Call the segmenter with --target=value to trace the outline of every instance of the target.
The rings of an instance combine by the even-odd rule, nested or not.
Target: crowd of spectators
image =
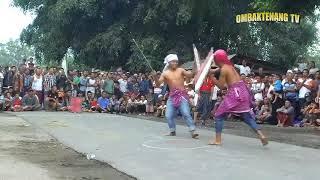
[[[43,68],[39,66],[35,66],[32,62],[27,63],[24,61],[20,65],[8,67],[0,67],[0,111],[38,111],[42,110],[51,111],[89,112],[106,113],[150,115],[161,117],[165,117],[166,105],[166,100],[168,96],[168,88],[164,83],[159,87],[155,87],[154,77],[147,73],[136,73],[125,72],[120,69],[114,72],[98,71],[99,70],[87,71],[69,70],[66,74],[63,68],[55,67]],[[253,74],[245,61],[240,65],[235,65],[241,76],[251,90],[255,104],[254,110],[257,122],[262,124],[266,123],[283,127],[292,126],[320,126],[320,110],[319,105],[320,93],[320,72],[315,66],[314,62],[310,62],[308,66],[295,68],[288,70],[286,74],[265,74],[261,73]],[[191,107],[190,111],[197,123],[202,118],[202,123],[213,118],[212,116],[203,116],[202,109],[208,109],[213,112],[219,105],[222,100],[226,90],[220,90],[212,83],[208,83],[212,77],[208,76],[206,82],[205,90],[211,94],[202,97],[207,98],[206,108],[194,107],[193,99],[195,95],[193,81],[192,79],[185,79],[185,86],[188,93]],[[159,78],[161,72],[157,72]]]

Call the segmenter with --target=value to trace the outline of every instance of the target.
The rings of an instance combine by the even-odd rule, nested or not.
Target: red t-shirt
[[[22,104],[22,102],[20,98],[15,98],[12,103],[14,107],[15,106],[21,106]]]
[[[94,100],[90,102],[90,106],[93,107],[97,107],[98,105],[97,101]]]
[[[211,92],[211,90],[214,85],[214,83],[212,79],[210,78],[206,78],[203,83],[201,87],[200,86],[200,91]]]

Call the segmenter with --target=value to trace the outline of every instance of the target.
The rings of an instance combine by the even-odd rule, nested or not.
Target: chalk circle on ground
[[[204,145],[203,142],[192,139],[178,139],[180,138],[174,139],[168,139],[164,138],[162,139],[158,139],[148,140],[143,143],[142,146],[148,148],[152,149],[167,150],[190,150],[201,149],[209,147],[209,145]]]

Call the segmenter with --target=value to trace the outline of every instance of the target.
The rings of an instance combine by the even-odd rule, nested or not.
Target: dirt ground
[[[136,179],[112,168],[110,165],[93,160],[88,160],[85,155],[80,154],[58,142],[50,136],[19,118],[12,115],[0,113],[0,155],[1,159],[0,168],[0,179],[10,180],[13,179],[22,180],[27,179],[38,180],[44,180],[48,179],[53,180],[129,180]]]

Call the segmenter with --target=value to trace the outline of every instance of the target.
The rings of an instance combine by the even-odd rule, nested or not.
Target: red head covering
[[[221,49],[220,49],[216,51],[215,50],[214,56],[214,60],[216,64],[225,64],[233,66],[233,63],[228,59],[228,55],[227,55],[226,51],[225,51]]]

